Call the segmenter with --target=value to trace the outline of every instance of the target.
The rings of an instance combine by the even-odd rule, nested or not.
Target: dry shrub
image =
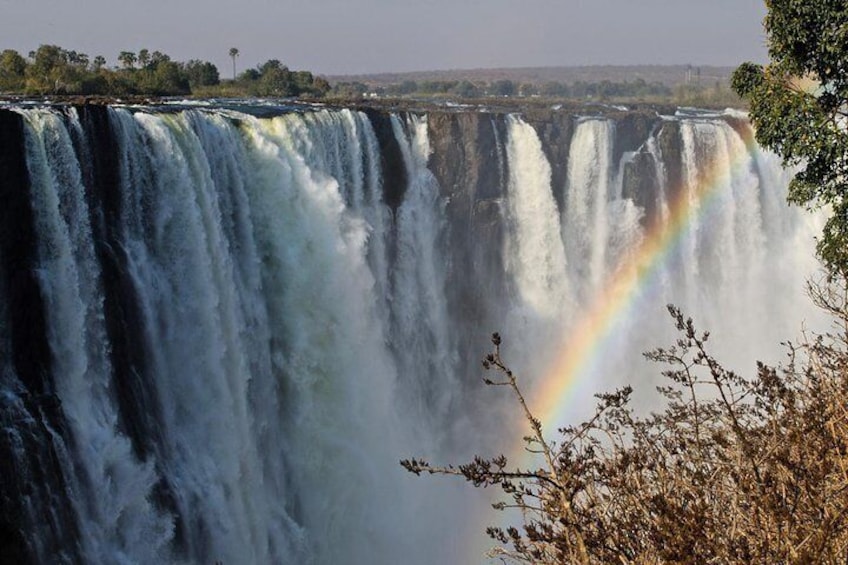
[[[500,544],[490,554],[508,562],[549,564],[808,563],[848,563],[848,295],[845,280],[810,285],[811,299],[833,317],[832,333],[805,337],[800,344],[788,344],[787,363],[777,368],[758,363],[756,376],[748,379],[724,368],[707,350],[709,334],[700,332],[676,307],[668,307],[680,335],[675,346],[646,354],[664,366],[665,385],[657,388],[664,401],[664,411],[645,416],[637,415],[630,405],[630,387],[600,396],[595,416],[580,424],[560,429],[557,441],[544,437],[541,424],[526,404],[516,377],[500,357],[500,336],[493,335],[494,350],[482,363],[496,378],[483,380],[489,385],[508,387],[522,408],[531,432],[524,440],[526,449],[541,456],[539,469],[512,468],[504,456],[487,459],[478,457],[466,465],[437,467],[417,458],[400,462],[409,472],[460,475],[476,486],[499,486],[509,499],[493,506],[499,510],[518,508],[523,519],[521,527],[489,527],[488,534]]]

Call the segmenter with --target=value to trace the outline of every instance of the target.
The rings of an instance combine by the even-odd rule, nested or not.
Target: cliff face
[[[441,112],[428,115],[428,126],[431,148],[428,167],[438,181],[444,203],[445,231],[443,245],[459,242],[447,255],[453,257],[446,270],[449,307],[464,325],[460,332],[460,351],[481,351],[485,344],[471,327],[496,328],[501,316],[507,290],[504,280],[504,259],[502,252],[505,233],[505,207],[504,200],[508,175],[504,144],[506,137],[504,116],[469,112]],[[469,370],[477,363],[468,363]]]
[[[505,204],[509,189],[509,165],[505,149],[508,138],[506,114],[469,111],[433,111],[428,114],[428,127],[431,150],[428,167],[438,181],[443,199],[446,230],[442,244],[454,246],[448,254],[452,260],[447,266],[448,297],[451,311],[458,313],[457,320],[468,325],[462,333],[460,351],[482,351],[488,346],[479,339],[479,328],[502,328],[508,315],[505,305],[511,292],[509,278],[504,275],[506,269],[504,251],[510,223]],[[676,163],[669,165],[670,173],[679,177],[679,145],[674,122],[665,122],[653,111],[626,112],[614,111],[605,117],[613,122],[612,168],[621,167],[622,196],[630,199],[645,212],[642,221],[646,224],[656,219],[661,199],[660,191],[663,154]],[[551,191],[560,213],[565,214],[565,200],[569,185],[569,165],[575,132],[580,116],[556,110],[536,110],[523,115],[523,119],[535,129],[551,171]],[[649,150],[647,141],[659,131],[662,154]],[[473,362],[466,369],[473,372]]]
[[[69,498],[66,471],[61,464],[62,454],[74,440],[69,436],[54,382],[46,318],[46,303],[39,290],[36,222],[32,205],[31,186],[26,164],[22,116],[0,109],[0,217],[0,362],[0,391],[14,391],[14,395],[0,394],[0,422],[4,423],[0,437],[0,563],[29,563],[47,555],[77,560],[81,557],[75,551],[78,535]]]
[[[505,180],[508,176],[507,161],[503,146],[507,137],[504,114],[477,112],[434,112],[429,115],[430,138],[433,152],[428,165],[439,181],[450,217],[460,221],[468,237],[502,238],[502,210],[498,203],[506,191]],[[622,195],[633,200],[644,212],[644,222],[653,222],[658,212],[660,183],[667,182],[676,191],[682,182],[679,130],[677,122],[664,120],[654,111],[614,112],[604,116],[614,123],[612,166],[622,165]],[[560,211],[564,210],[569,165],[573,135],[580,116],[565,112],[536,110],[523,117],[536,131],[551,169],[552,192]],[[648,147],[650,137],[655,137],[658,151],[651,152]]]

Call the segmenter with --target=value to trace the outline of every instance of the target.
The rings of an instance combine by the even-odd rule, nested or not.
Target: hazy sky
[[[196,58],[213,61],[226,77],[232,73],[227,51],[232,47],[240,49],[239,70],[275,57],[293,69],[307,69],[327,74],[460,68],[610,64],[697,64],[734,65],[745,60],[766,60],[762,24],[765,8],[762,0],[232,0],[0,0],[0,48],[14,48],[25,54],[45,42],[94,55],[102,54],[112,66],[120,50],[158,49],[179,60]]]

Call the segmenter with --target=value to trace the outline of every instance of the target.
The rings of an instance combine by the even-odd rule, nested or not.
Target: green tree
[[[396,87],[396,92],[399,94],[411,94],[419,91],[419,87],[416,81],[412,80],[406,80]]]
[[[125,69],[133,69],[135,64],[137,60],[137,57],[135,53],[128,51],[121,51],[118,56],[119,61]]]
[[[489,86],[489,94],[495,96],[514,96],[517,92],[517,87],[513,81],[506,79],[502,79],[492,82]]]
[[[146,68],[150,61],[150,54],[148,49],[141,49],[138,53],[137,60],[141,68]]]
[[[732,88],[749,102],[749,113],[759,143],[781,155],[785,165],[799,168],[789,187],[789,201],[812,208],[828,204],[833,212],[818,242],[818,251],[826,266],[844,273],[848,272],[848,132],[845,127],[848,116],[848,4],[843,0],[766,0],[768,11],[764,23],[770,60],[765,66],[747,62],[737,68],[732,79]]]
[[[151,54],[150,59],[150,65],[154,66],[171,61],[171,59],[168,55],[156,50]]]
[[[458,96],[464,98],[470,98],[479,97],[480,93],[479,88],[469,81],[467,80],[462,80],[453,87],[452,92]]]
[[[41,94],[48,93],[58,93],[66,91],[69,78],[69,71],[68,52],[56,45],[44,44],[30,54],[33,61],[27,68],[27,90]]]
[[[192,89],[204,86],[213,86],[219,84],[220,80],[218,70],[216,66],[210,62],[198,60],[189,60],[185,65],[185,71]]]
[[[278,59],[271,59],[262,64],[258,69],[260,74],[259,83],[257,94],[261,96],[267,96],[284,97],[297,95],[299,93],[296,85],[294,81],[294,74],[284,65]]]
[[[26,60],[16,50],[6,49],[0,53],[0,90],[19,91],[24,87],[27,64]]]
[[[89,62],[89,58],[87,54],[72,50],[67,52],[67,60],[70,64],[78,67],[83,70],[88,66]]]
[[[541,93],[543,96],[554,97],[567,97],[570,93],[568,85],[558,82],[551,81],[543,84],[541,88]]]
[[[156,62],[151,64],[149,68],[150,72],[145,72],[141,78],[133,81],[133,88],[139,93],[158,95],[173,95],[190,93],[190,84],[188,76],[182,65],[167,58],[161,58]]]

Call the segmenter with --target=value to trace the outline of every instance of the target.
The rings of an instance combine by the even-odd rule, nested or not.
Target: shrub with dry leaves
[[[484,368],[497,376],[484,382],[509,389],[522,409],[531,433],[524,439],[526,449],[539,455],[539,468],[512,468],[505,457],[481,458],[460,466],[434,466],[419,458],[400,462],[410,472],[461,476],[476,486],[498,486],[508,499],[493,506],[498,510],[519,509],[521,527],[489,527],[488,534],[500,544],[490,553],[508,562],[550,564],[805,563],[848,563],[848,284],[832,281],[810,287],[812,299],[833,317],[833,332],[808,337],[798,344],[788,344],[787,362],[778,368],[759,364],[752,379],[725,369],[708,350],[709,334],[699,332],[677,307],[668,307],[680,335],[675,346],[646,354],[664,367],[665,386],[657,387],[665,409],[647,416],[636,414],[630,404],[630,387],[602,395],[592,419],[559,430],[556,439],[544,436],[542,425],[526,402],[517,378],[500,356],[500,335],[493,335],[494,350],[483,362]]]

